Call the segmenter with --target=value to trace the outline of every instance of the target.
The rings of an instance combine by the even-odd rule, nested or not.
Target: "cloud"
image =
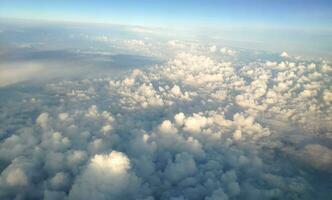
[[[274,199],[311,198],[328,199],[331,193],[329,189],[331,161],[330,135],[331,107],[329,66],[323,61],[307,61],[290,57],[282,61],[278,57],[254,56],[242,61],[242,50],[228,56],[228,48],[224,54],[206,45],[200,45],[184,42],[180,47],[173,47],[175,56],[164,63],[147,68],[133,70],[115,77],[105,72],[103,76],[53,80],[39,86],[42,90],[22,90],[19,98],[2,102],[0,118],[1,122],[0,163],[0,199],[7,199],[210,199]],[[141,43],[136,41],[134,45],[149,46],[148,42]],[[322,174],[327,182],[317,181]],[[188,49],[184,52],[178,54],[179,48]]]
[[[166,178],[175,183],[185,178],[186,177],[193,175],[197,170],[196,164],[192,156],[187,153],[176,154],[174,162],[173,161],[169,161],[165,170],[165,178]]]
[[[182,113],[179,113],[174,116],[175,122],[178,126],[182,126],[184,123],[185,116],[184,113],[180,112]]]
[[[9,85],[28,80],[30,80],[36,77],[38,73],[40,73],[43,69],[43,68],[40,64],[28,63],[30,64],[24,63],[25,64],[20,63],[16,63],[14,64],[2,64],[0,67],[0,87],[4,87]]]
[[[284,51],[279,55],[284,58],[288,58],[289,56],[287,52]]]
[[[184,120],[184,130],[193,133],[197,133],[201,132],[201,129],[205,127],[209,123],[209,119],[205,118],[207,117],[201,116],[199,115],[194,113],[193,116],[188,117],[185,119]]]
[[[97,154],[91,159],[87,167],[83,172],[77,179],[73,185],[70,191],[69,195],[69,199],[111,199],[126,198],[130,197],[130,190],[138,189],[132,187],[139,187],[140,182],[138,178],[134,174],[130,174],[128,170],[130,169],[130,161],[126,155],[120,152],[114,151],[107,155],[101,155]]]
[[[240,130],[236,130],[233,134],[233,139],[236,140],[240,140],[242,136],[242,131]]]
[[[28,185],[28,179],[24,171],[20,168],[14,168],[16,167],[11,168],[9,167],[5,173],[7,173],[6,176],[5,181],[9,186],[16,187],[24,186]]]
[[[159,131],[162,133],[169,134],[167,133],[173,134],[177,133],[177,130],[175,126],[174,128],[174,125],[168,120],[164,120],[166,121],[163,121],[161,125],[159,127]]]
[[[47,128],[48,120],[49,120],[48,116],[49,117],[48,113],[42,113],[37,117],[36,122],[37,124],[43,128]]]
[[[232,56],[234,56],[238,53],[234,50],[230,49],[224,47],[220,49],[220,52],[225,55]]]
[[[214,53],[215,52],[217,51],[217,47],[214,45],[210,47],[210,52]]]
[[[172,94],[176,96],[182,96],[183,95],[181,91],[181,88],[178,86],[176,85],[175,84],[171,90]]]
[[[331,171],[332,161],[332,150],[329,148],[325,146],[318,144],[309,144],[305,146],[304,147],[304,148],[297,152],[296,151],[296,155],[300,158],[299,159],[308,165],[316,169],[322,170]]]

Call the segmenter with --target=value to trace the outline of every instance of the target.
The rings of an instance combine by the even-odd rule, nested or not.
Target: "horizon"
[[[257,43],[265,43],[265,50],[282,51],[290,51],[294,53],[308,55],[312,53],[316,56],[320,55],[325,58],[331,58],[332,28],[332,2],[325,0],[314,1],[306,0],[302,1],[294,0],[267,1],[261,0],[246,1],[242,0],[231,1],[223,0],[219,1],[215,0],[203,1],[199,0],[171,1],[152,1],[148,0],[140,1],[127,0],[119,2],[101,0],[95,1],[66,1],[62,0],[54,2],[13,0],[15,1],[1,1],[0,6],[0,18],[4,17],[13,19],[32,20],[51,23],[55,21],[62,23],[78,23],[108,25],[106,24],[136,26],[174,30],[191,35],[201,35],[205,38],[221,37],[227,40],[240,40],[244,38]],[[241,47],[251,46],[247,44]]]
[[[332,7],[332,3],[326,0],[312,1],[308,0],[296,1],[298,0],[265,1],[261,0],[247,1],[242,0],[232,1],[223,0],[219,1],[213,0],[203,1],[199,0],[171,1],[152,1],[148,0],[140,1],[127,0],[119,2],[100,0],[92,2],[86,1],[66,1],[62,0],[55,2],[13,0],[15,1],[2,1],[1,6],[2,11],[0,16],[41,19],[57,19],[87,22],[103,22],[118,23],[136,25],[145,25],[154,24],[154,20],[158,24],[165,24],[168,26],[181,22],[188,24],[211,24],[215,26],[224,24],[228,22],[238,25],[275,25],[304,27],[307,26],[316,28],[323,27],[327,27],[332,25],[331,19],[332,15],[330,11]]]
[[[114,27],[132,27],[141,28],[142,33],[150,34],[153,32],[157,34],[162,35],[171,39],[176,37],[181,38],[188,38],[184,40],[193,41],[198,40],[204,43],[203,38],[208,39],[204,42],[207,44],[220,43],[230,47],[265,51],[275,53],[286,51],[292,53],[293,55],[305,57],[309,59],[314,59],[316,58],[328,60],[330,62],[332,58],[332,46],[328,44],[332,43],[332,30],[327,29],[323,31],[316,31],[312,32],[311,28],[303,29],[293,28],[282,30],[276,27],[272,28],[263,28],[223,27],[211,28],[202,32],[200,28],[187,29],[185,28],[161,26],[152,26],[136,25],[116,23],[98,22],[72,21],[64,21],[53,19],[36,19],[14,18],[6,18],[0,17],[0,23],[11,24],[9,23],[18,24],[27,23],[33,25],[76,25],[84,27],[95,26],[107,28]],[[243,41],[243,32],[247,32],[247,39]],[[271,40],[265,36],[270,34],[275,38]],[[174,31],[178,32],[178,34],[174,36]],[[256,44],[256,47],[255,47],[251,44]]]

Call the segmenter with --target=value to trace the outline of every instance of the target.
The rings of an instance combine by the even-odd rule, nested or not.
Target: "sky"
[[[94,22],[136,25],[155,26],[202,26],[263,27],[295,28],[306,29],[314,28],[324,30],[332,26],[332,2],[327,0],[319,0],[315,1],[305,0],[278,0],[274,1],[256,0],[247,1],[243,0],[228,1],[222,0],[187,0],[179,1],[175,0],[163,1],[146,0],[140,1],[127,0],[119,1],[95,0],[97,1],[77,0],[73,0],[69,1],[65,0],[52,1],[34,0],[0,0],[0,17],[11,18],[22,18],[67,21]]]
[[[81,0],[61,0],[55,1],[33,0],[0,0],[0,19],[29,19],[47,21],[72,22],[97,23],[111,25],[130,25],[162,29],[164,33],[175,33],[186,38],[193,38],[201,41],[229,43],[234,47],[261,49],[276,52],[287,51],[306,56],[328,57],[332,51],[331,47],[332,39],[332,1],[326,0],[277,0],[273,1],[259,0],[235,0],[231,1],[223,0],[171,0],[167,1],[149,0],[136,1],[132,0],[115,1],[97,0],[93,1]]]

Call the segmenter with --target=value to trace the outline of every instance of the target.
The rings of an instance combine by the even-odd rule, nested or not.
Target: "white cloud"
[[[182,126],[184,123],[185,116],[184,113],[179,113],[174,116],[175,121],[178,126]]]
[[[197,133],[201,132],[201,129],[207,126],[210,121],[210,120],[203,116],[198,115],[200,114],[195,114],[194,112],[193,116],[187,117],[184,121],[184,130],[193,133]]]
[[[323,100],[324,100],[326,104],[331,104],[332,102],[332,91],[330,91],[327,89],[325,89],[323,93]]]
[[[159,131],[162,133],[169,134],[173,134],[177,133],[177,130],[175,126],[174,128],[174,125],[168,120],[164,120],[166,121],[163,121],[161,125],[159,127]]]
[[[48,113],[41,113],[36,120],[36,123],[43,128],[45,128],[46,130],[48,122],[49,121],[49,117]]]
[[[19,168],[8,168],[8,171],[4,172],[9,174],[7,174],[5,180],[8,184],[8,185],[16,187],[25,186],[29,185],[28,184],[28,179],[23,170]]]
[[[106,171],[109,173],[122,174],[127,172],[127,171],[130,167],[130,162],[128,158],[124,154],[120,152],[113,151],[108,155],[96,155],[92,158],[90,166],[94,169],[97,170]]]
[[[242,136],[242,134],[241,130],[236,130],[233,134],[233,139],[236,140],[240,140]]]
[[[68,119],[69,116],[68,113],[60,113],[58,116],[58,118],[62,121],[66,121],[64,120]]]
[[[139,187],[139,181],[137,177],[129,172],[130,167],[130,161],[126,155],[120,152],[114,151],[107,155],[101,155],[97,154],[91,159],[87,167],[75,182],[69,194],[69,199],[109,199],[128,198],[130,195],[130,189],[138,189],[133,187]]]
[[[181,89],[178,85],[174,85],[172,89],[171,90],[172,94],[178,97],[183,95],[181,91]]]
[[[37,95],[27,92],[22,97],[3,104],[0,116],[1,126],[0,158],[3,169],[0,179],[0,199],[192,199],[236,199],[246,197],[254,199],[286,199],[290,197],[311,197],[317,189],[326,194],[327,188],[323,182],[312,181],[312,177],[329,172],[331,167],[331,150],[329,144],[332,117],[330,77],[326,62],[301,60],[290,57],[280,63],[278,56],[267,61],[265,57],[257,59],[258,54],[247,60],[238,60],[242,51],[230,56],[227,48],[224,53],[211,51],[210,46],[199,45],[176,41],[184,46],[174,47],[174,55],[183,47],[186,53],[180,53],[165,63],[114,77],[108,76],[67,80],[56,80],[41,86],[46,93]],[[149,42],[144,40],[133,42],[136,46],[150,46]]]
[[[225,55],[232,56],[234,56],[238,53],[234,50],[230,49],[224,47],[220,49],[220,52]]]
[[[284,58],[288,58],[289,56],[287,52],[284,51],[279,55]]]
[[[217,47],[214,45],[209,48],[210,52],[214,53],[215,52],[217,51]]]

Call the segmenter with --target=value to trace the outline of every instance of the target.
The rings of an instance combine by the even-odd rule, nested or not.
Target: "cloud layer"
[[[9,102],[2,106],[1,122],[0,165],[2,170],[0,178],[0,199],[189,199],[310,199],[314,198],[327,199],[331,194],[329,188],[332,163],[331,136],[332,107],[331,66],[323,61],[309,61],[293,58],[285,52],[273,60],[261,58],[245,61],[240,59],[241,52],[218,46],[199,46],[186,53],[179,53],[163,65],[157,65],[147,69],[137,69],[117,78],[111,77],[54,81],[43,86],[44,95],[35,96],[28,94],[14,102]],[[168,45],[181,50],[178,42],[172,41]],[[128,41],[128,45],[147,45],[138,41]],[[322,180],[316,178],[326,174]]]

